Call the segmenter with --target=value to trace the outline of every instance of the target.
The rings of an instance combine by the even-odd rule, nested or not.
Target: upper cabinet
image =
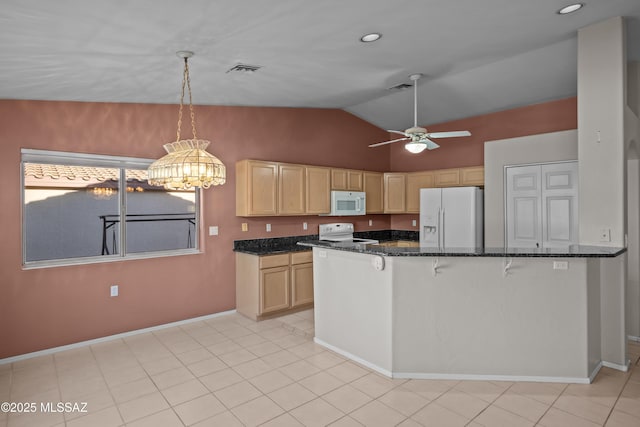
[[[330,212],[330,168],[282,163],[251,160],[243,160],[236,163],[236,216],[243,216],[308,215],[316,215]]]
[[[460,169],[460,177],[462,186],[484,186],[484,166],[477,166],[475,167],[468,167]]]
[[[236,163],[236,216],[266,216],[277,215],[278,209],[277,199],[278,191],[278,164],[273,162],[269,162],[249,160],[244,160]]]
[[[326,167],[305,166],[306,214],[325,214],[330,212],[330,189],[331,169]]]
[[[455,168],[453,169],[446,169],[433,171],[435,179],[435,187],[447,187],[456,186],[460,185],[460,169]]]
[[[419,213],[420,209],[420,188],[431,188],[435,186],[435,178],[433,172],[414,172],[412,173],[407,173],[406,182],[406,213]]]
[[[379,172],[371,172],[365,171],[363,174],[363,190],[366,194],[366,214],[379,213],[384,213],[384,203],[383,199],[384,189],[384,174]]]
[[[331,190],[358,191],[363,191],[363,171],[355,170],[333,168],[331,171]]]
[[[406,209],[406,173],[384,173],[384,213],[405,213]]]
[[[305,167],[301,165],[279,164],[278,169],[279,173],[278,178],[278,214],[285,215],[301,215],[305,214]]]
[[[236,163],[236,216],[312,215],[328,214],[330,210],[330,190],[355,191],[364,191],[366,195],[366,214],[386,213],[390,214],[413,213],[420,213],[420,188],[467,186],[484,186],[484,167],[480,166],[405,173],[386,173],[274,162],[253,160],[243,160]]]

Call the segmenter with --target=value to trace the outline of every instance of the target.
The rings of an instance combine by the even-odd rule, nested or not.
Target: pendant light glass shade
[[[193,52],[177,52],[178,56],[184,58],[184,70],[176,141],[163,145],[168,154],[152,163],[148,170],[148,181],[151,185],[164,187],[171,190],[185,190],[195,187],[200,187],[206,189],[212,186],[225,184],[226,178],[226,169],[223,163],[216,157],[205,151],[210,141],[198,139],[196,135],[195,122],[195,116],[193,111],[188,63],[188,58],[192,56]],[[181,141],[180,136],[185,86],[188,88],[190,112],[193,138]]]
[[[415,154],[419,153],[423,151],[427,148],[427,144],[422,142],[414,141],[405,144],[405,149],[410,152],[414,154]]]
[[[148,180],[151,185],[161,185],[168,189],[188,189],[194,187],[201,187],[206,189],[212,186],[224,184],[226,179],[226,167],[218,158],[205,151],[210,142],[205,140],[183,140],[165,144],[164,147],[168,154],[152,164],[148,171]]]

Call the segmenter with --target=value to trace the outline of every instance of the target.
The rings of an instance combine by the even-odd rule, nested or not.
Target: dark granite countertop
[[[255,255],[265,255],[299,251],[310,250],[309,246],[301,246],[297,245],[298,242],[317,241],[319,237],[316,233],[315,235],[308,235],[258,239],[242,240],[238,240],[234,241],[233,251]],[[382,241],[393,241],[397,240],[410,241],[419,241],[419,233],[416,231],[394,230],[373,230],[375,231],[354,232],[354,237]]]
[[[303,247],[315,247],[386,256],[420,256],[477,257],[539,257],[562,258],[591,258],[614,257],[626,252],[627,248],[614,247],[579,245],[573,245],[568,248],[451,248],[442,249],[425,247],[387,247],[361,243],[343,242],[337,243],[315,240],[308,240],[297,244]]]

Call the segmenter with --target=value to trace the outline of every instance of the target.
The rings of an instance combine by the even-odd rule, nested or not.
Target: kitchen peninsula
[[[626,248],[575,246],[565,249],[455,249],[383,247],[374,245],[307,241],[298,244],[313,248],[315,318],[315,340],[320,344],[390,377],[538,381],[585,383],[591,382],[602,365],[626,370],[626,356],[623,349],[623,360],[607,360],[601,314],[601,302],[609,299],[606,283],[601,283],[600,269],[610,269],[625,257]],[[619,311],[624,314],[624,298]]]

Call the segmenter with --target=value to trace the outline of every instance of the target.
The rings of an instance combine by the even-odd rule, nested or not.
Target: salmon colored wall
[[[426,150],[418,154],[412,154],[405,150],[402,143],[393,144],[391,148],[390,166],[392,171],[407,172],[484,165],[484,142],[489,141],[573,129],[577,129],[577,97],[531,105],[524,107],[428,126],[428,131],[469,130],[473,136],[437,140],[440,148],[432,151]],[[391,215],[391,225],[392,229],[418,231],[419,227],[411,224],[414,219],[419,225],[419,215]]]
[[[316,216],[249,219],[235,217],[235,161],[248,158],[382,171],[389,170],[389,149],[370,150],[367,144],[386,138],[386,132],[341,110],[243,107],[196,106],[198,136],[213,141],[208,149],[226,164],[228,177],[226,185],[203,191],[203,231],[214,225],[219,226],[219,236],[203,236],[203,254],[28,270],[21,269],[20,200],[20,148],[28,148],[149,158],[158,158],[164,154],[162,144],[174,140],[178,106],[165,105],[0,100],[0,205],[0,237],[0,359],[7,357],[165,323],[233,309],[235,305],[235,258],[232,250],[233,240],[308,234],[317,234],[318,223],[335,222],[335,218],[325,218]],[[390,228],[390,220],[388,214],[343,219],[356,223],[356,230]],[[109,298],[109,286],[119,284],[120,296]],[[249,232],[240,232],[240,222],[249,222]],[[190,125],[183,126],[183,136],[190,137]],[[265,223],[272,223],[272,233],[265,233]],[[309,222],[309,231],[302,230],[302,221]],[[373,219],[374,227],[368,227],[368,219]]]

